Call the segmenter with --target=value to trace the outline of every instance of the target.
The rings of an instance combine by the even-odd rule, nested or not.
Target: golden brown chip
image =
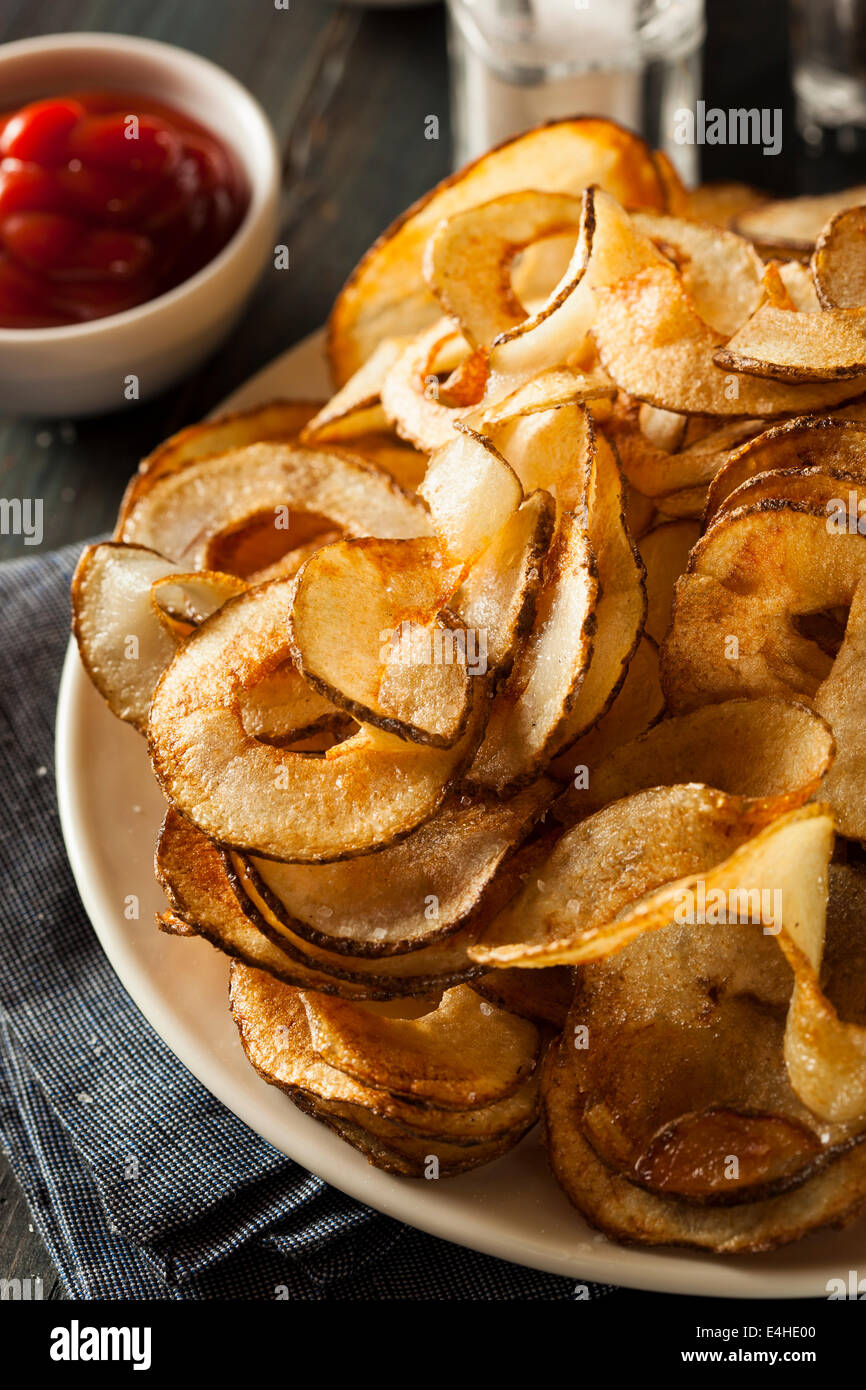
[[[469,714],[472,653],[467,652],[466,630],[439,617],[459,581],[459,571],[445,569],[437,542],[428,540],[384,541],[371,538],[337,543],[318,550],[303,566],[295,581],[290,623],[292,656],[299,672],[316,690],[360,722],[375,725],[413,741],[444,748],[453,746],[464,730]]]
[[[138,471],[129,482],[120,507],[115,539],[123,539],[122,528],[135,503],[146,493],[157,479],[181,469],[194,462],[254,443],[269,441],[289,442],[298,438],[302,429],[321,407],[321,402],[295,401],[276,401],[247,410],[228,414],[187,427],[168,439],[140,463]]]
[[[708,873],[715,866],[726,863],[733,850],[744,843],[774,814],[702,785],[654,787],[615,802],[563,833],[544,862],[471,948],[470,956],[488,967],[536,967],[580,963],[626,945],[646,928],[645,918],[639,914],[640,900],[667,884]],[[668,919],[660,907],[658,926],[668,924],[679,896],[674,897]]]
[[[294,862],[320,862],[351,856],[397,840],[435,813],[452,781],[460,775],[475,750],[487,715],[484,681],[471,681],[472,704],[465,733],[451,749],[441,749],[409,743],[366,724],[352,737],[317,756],[261,743],[247,733],[242,722],[242,692],[291,656],[289,633],[294,587],[291,581],[274,580],[234,599],[187,640],[162,678],[150,708],[149,737],[154,771],[169,798],[211,838],[261,855]]]
[[[291,985],[341,993],[351,998],[383,998],[383,991],[354,982],[334,979],[290,956],[258,930],[243,907],[236,883],[224,854],[194,826],[169,806],[160,831],[155,858],[156,875],[174,911],[157,919],[161,929],[177,934],[201,936],[222,952]]]
[[[252,857],[247,861],[272,912],[296,935],[333,952],[376,958],[416,951],[477,921],[490,899],[503,866],[545,812],[554,795],[555,785],[543,778],[510,800],[452,797],[431,820],[391,847],[338,863],[312,866],[283,864]]]
[[[791,420],[768,429],[735,450],[711,483],[707,501],[706,520],[711,521],[727,497],[748,480],[762,473],[792,468],[836,466],[851,474],[866,469],[866,426],[862,422],[835,417],[804,417]]]
[[[573,1090],[566,1065],[566,1042],[549,1053],[542,1081],[545,1142],[553,1172],[570,1199],[587,1220],[611,1238],[630,1243],[683,1246],[720,1253],[757,1252],[785,1245],[822,1226],[840,1226],[856,1217],[866,1205],[866,1145],[858,1145],[791,1192],[732,1207],[714,1207],[648,1192],[611,1169],[596,1156],[577,1124]]]
[[[572,229],[576,237],[581,215],[581,198],[566,194],[524,189],[457,212],[440,222],[427,243],[424,258],[423,275],[445,314],[458,323],[465,337],[474,348],[490,344],[497,335],[520,323],[526,316],[526,309],[515,297],[509,272],[513,258],[531,242]]]
[[[464,985],[445,991],[436,1008],[415,1019],[389,1016],[374,1006],[368,1008],[310,992],[302,993],[313,1049],[325,1062],[362,1084],[417,1103],[460,1111],[486,1106],[514,1094],[534,1069],[541,1049],[541,1035],[531,1022],[483,1000],[472,988]]]
[[[251,1063],[267,1081],[284,1089],[303,1108],[348,1120],[386,1143],[386,1147],[415,1151],[412,1141],[426,1146],[419,1151],[463,1166],[484,1162],[518,1140],[535,1119],[537,1083],[531,1073],[506,1099],[460,1111],[405,1101],[383,1089],[366,1086],[330,1064],[314,1048],[304,1004],[305,995],[260,971],[241,965],[232,966],[230,1003],[241,1041]]]
[[[824,509],[804,501],[770,498],[730,514],[721,514],[692,552],[688,573],[678,581],[673,622],[661,652],[662,682],[670,709],[680,712],[740,695],[802,699],[830,721],[837,744],[836,764],[825,788],[841,832],[859,839],[866,836],[861,797],[857,791],[862,767],[862,722],[855,713],[862,630],[866,617],[866,550],[863,537],[855,527],[834,525]],[[841,509],[847,521],[847,497]]]
[[[337,299],[329,322],[329,353],[336,382],[341,385],[368,358],[381,338],[420,331],[436,314],[435,304],[420,272],[429,235],[443,218],[503,195],[531,188],[577,196],[590,184],[597,183],[628,207],[665,208],[665,193],[649,148],[637,137],[611,121],[586,117],[553,122],[514,138],[446,180],[397,220],[366,254]]]
[[[586,786],[575,786],[562,796],[554,810],[565,821],[593,813],[601,807],[646,788],[681,783],[700,783],[781,811],[801,805],[818,791],[832,766],[836,747],[828,722],[803,705],[767,698],[724,701],[656,723],[651,729],[616,749],[603,761],[594,766]]]
[[[423,506],[397,486],[383,471],[365,460],[342,453],[303,449],[279,444],[255,444],[191,464],[179,472],[162,476],[136,503],[122,524],[122,540],[143,546],[158,541],[167,557],[182,563],[184,569],[210,567],[212,551],[221,538],[256,521],[263,522],[284,551],[308,540],[311,533],[336,530],[349,536],[411,537],[429,534],[429,523]]]
[[[597,293],[597,309],[591,328],[603,367],[621,389],[643,401],[682,413],[768,417],[825,408],[862,393],[866,384],[862,369],[849,378],[826,380],[769,380],[747,374],[741,357],[728,368],[722,367],[724,338],[708,326],[696,312],[673,265],[654,265]],[[794,319],[790,311],[759,309],[758,314]],[[789,344],[785,324],[780,325],[781,342]]]
[[[654,528],[642,537],[639,548],[646,572],[647,608],[645,632],[658,643],[662,641],[669,627],[676,579],[685,571],[690,551],[700,535],[700,524],[688,519],[669,522]]]

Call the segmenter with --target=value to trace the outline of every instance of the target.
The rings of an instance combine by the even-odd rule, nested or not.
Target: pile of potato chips
[[[550,124],[503,145],[430,193],[369,250],[334,306],[328,344],[337,391],[329,402],[280,402],[183,431],[144,461],[123,502],[115,541],[88,549],[73,580],[74,625],[85,668],[113,711],[147,736],[154,773],[169,802],[155,861],[169,904],[161,929],[204,937],[232,958],[231,1008],[252,1066],[376,1164],[404,1176],[441,1177],[493,1160],[519,1141],[539,1116],[552,1171],[578,1209],[611,1238],[728,1252],[766,1249],[855,1216],[866,1200],[866,522],[866,206],[866,191],[773,203],[739,184],[685,191],[666,159],[614,124],[589,117]]]

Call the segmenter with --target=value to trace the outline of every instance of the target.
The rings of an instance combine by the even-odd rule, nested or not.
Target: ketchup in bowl
[[[70,325],[114,314],[151,300],[184,281],[212,260],[232,237],[246,213],[250,195],[244,174],[232,152],[213,134],[182,113],[142,95],[114,92],[86,92],[42,100],[0,115],[0,327],[19,329]]]

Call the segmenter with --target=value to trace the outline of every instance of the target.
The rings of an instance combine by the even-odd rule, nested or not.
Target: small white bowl
[[[236,154],[250,185],[250,203],[241,226],[216,258],[179,286],[142,305],[101,319],[59,328],[21,329],[0,328],[0,412],[44,416],[81,416],[119,409],[128,403],[126,384],[130,375],[138,378],[138,400],[153,396],[199,364],[216,346],[236,321],[267,259],[273,256],[279,207],[280,163],[273,131],[260,105],[241,84],[219,67],[193,53],[159,42],[120,35],[71,33],[0,44],[0,108],[11,109],[28,101],[73,90],[112,89],[146,93],[184,112],[215,133]]]

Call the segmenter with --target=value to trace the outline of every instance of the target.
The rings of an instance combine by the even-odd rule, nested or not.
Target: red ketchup
[[[189,278],[218,254],[241,224],[250,198],[244,173],[231,151],[213,134],[182,113],[142,95],[119,92],[86,92],[42,100],[0,115],[0,327],[20,329],[71,325],[113,314],[151,300]]]

